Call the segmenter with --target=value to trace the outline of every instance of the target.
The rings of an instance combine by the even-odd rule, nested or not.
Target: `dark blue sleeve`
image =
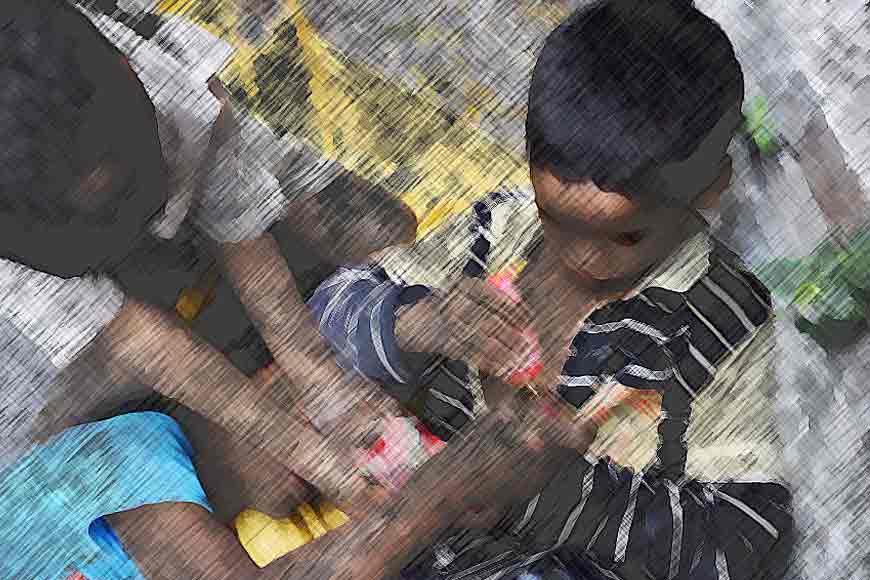
[[[405,384],[413,379],[412,374],[404,363],[404,353],[399,349],[395,335],[397,312],[401,307],[415,304],[430,294],[430,288],[421,285],[407,286],[392,281],[382,269],[361,267],[357,268],[342,268],[319,287],[308,302],[318,320],[320,331],[334,349],[343,368],[352,368],[374,381]]]

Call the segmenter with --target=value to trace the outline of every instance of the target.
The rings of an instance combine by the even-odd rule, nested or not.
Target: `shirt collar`
[[[635,288],[631,295],[635,295],[649,288],[659,288],[678,293],[686,292],[709,270],[712,247],[712,240],[709,233],[705,230],[696,234],[687,240],[680,246],[663,262],[646,275]]]

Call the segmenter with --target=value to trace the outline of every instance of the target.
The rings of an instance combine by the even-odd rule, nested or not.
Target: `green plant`
[[[870,310],[870,229],[864,228],[858,233],[842,242],[836,241],[833,236],[820,245],[811,255],[801,259],[784,258],[773,261],[759,270],[758,275],[778,300],[793,307],[800,315],[799,328],[823,343],[845,345],[866,329]]]
[[[762,96],[757,96],[749,100],[745,113],[743,129],[750,137],[763,155],[767,156],[775,153],[779,146],[777,138],[778,131],[769,114],[769,107],[766,98]]]

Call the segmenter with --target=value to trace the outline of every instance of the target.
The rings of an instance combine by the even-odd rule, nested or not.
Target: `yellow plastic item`
[[[322,501],[320,504],[320,514],[328,529],[333,530],[342,526],[350,521],[347,515],[337,509],[334,505],[327,501]]]
[[[309,504],[304,503],[297,507],[297,511],[303,520],[304,524],[314,539],[321,537],[327,533],[327,528],[325,523],[321,521],[319,513],[318,515]]]
[[[287,518],[276,519],[252,509],[246,509],[235,518],[234,526],[238,537],[243,547],[257,566],[262,568],[317,538],[323,536],[330,530],[340,527],[349,521],[348,517],[329,502],[322,501],[315,510],[309,503],[304,503],[297,507],[296,513]]]

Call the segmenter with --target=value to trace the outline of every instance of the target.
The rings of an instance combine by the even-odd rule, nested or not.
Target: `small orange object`
[[[267,366],[257,371],[253,377],[253,380],[262,387],[272,386],[279,377],[279,368],[276,363],[272,363]]]
[[[179,316],[187,322],[192,322],[201,312],[205,307],[213,301],[217,284],[220,274],[217,266],[212,266],[197,282],[194,286],[183,289],[176,303],[175,309]]]

